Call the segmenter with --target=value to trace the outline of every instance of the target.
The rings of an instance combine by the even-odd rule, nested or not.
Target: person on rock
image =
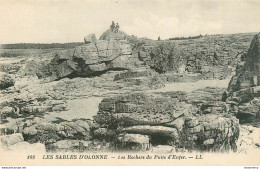
[[[113,32],[115,28],[115,24],[113,20],[112,23],[110,27],[111,31]]]
[[[120,32],[119,31],[119,24],[117,22],[116,27],[116,33]]]

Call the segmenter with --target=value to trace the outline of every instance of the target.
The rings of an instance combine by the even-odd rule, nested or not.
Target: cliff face
[[[238,65],[236,70],[236,74],[232,79],[229,86],[228,91],[231,92],[240,91],[238,90],[249,88],[247,87],[259,86],[260,84],[260,44],[259,42],[260,34],[256,34],[258,35],[255,35],[250,45],[250,47],[246,56],[246,61],[243,62]]]
[[[186,40],[175,40],[155,41],[147,39],[140,39],[136,40],[137,47],[133,50],[137,50],[137,54],[141,61],[142,60],[153,69],[160,73],[170,72],[177,73],[197,73],[201,74],[203,79],[224,79],[229,76],[238,63],[243,59],[246,53],[252,37],[252,35],[217,35],[215,36],[205,36],[198,39]]]
[[[227,101],[231,103],[231,113],[236,114],[238,118],[239,118],[241,122],[248,122],[259,121],[260,119],[260,63],[260,33],[254,36],[247,54],[245,62],[238,65],[236,69],[236,74],[232,78],[229,85],[228,89],[228,93],[229,97],[228,97]]]
[[[232,35],[226,35],[206,36],[198,39],[186,40],[171,40],[157,41],[144,38],[138,38],[134,36],[130,36],[123,32],[122,31],[114,32],[109,29],[102,34],[97,41],[94,33],[84,38],[85,44],[69,50],[56,54],[50,64],[42,64],[38,66],[37,74],[39,78],[52,77],[51,79],[54,80],[60,79],[66,77],[76,77],[80,76],[87,77],[98,76],[109,70],[135,70],[144,66],[149,67],[161,74],[166,73],[175,73],[196,74],[198,75],[197,80],[202,79],[225,79],[231,75],[238,62],[243,59],[247,50],[252,34]],[[168,82],[179,77],[165,75]],[[257,47],[251,46],[252,50]],[[244,83],[251,83],[251,81]],[[252,63],[256,63],[254,60]]]

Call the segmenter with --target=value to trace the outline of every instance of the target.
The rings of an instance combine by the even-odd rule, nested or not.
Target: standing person
[[[113,20],[112,23],[110,27],[111,31],[113,32],[115,28],[115,24]]]
[[[118,33],[119,29],[119,24],[117,22],[116,27],[116,33]]]

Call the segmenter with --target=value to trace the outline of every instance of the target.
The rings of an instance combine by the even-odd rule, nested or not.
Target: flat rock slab
[[[102,98],[98,97],[92,97],[85,99],[81,99],[69,100],[67,101],[68,103],[69,110],[67,111],[54,112],[50,112],[47,114],[45,114],[44,118],[47,119],[51,120],[59,118],[70,121],[70,120],[77,119],[93,119],[93,115],[94,117],[98,111],[98,104],[101,102]]]
[[[167,127],[161,126],[156,126],[144,125],[140,125],[138,126],[133,126],[122,129],[122,132],[135,133],[147,135],[160,135],[174,138],[178,138],[178,132],[176,128]]]

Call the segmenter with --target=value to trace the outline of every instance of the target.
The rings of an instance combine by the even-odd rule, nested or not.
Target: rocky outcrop
[[[241,139],[238,135],[243,128],[239,128],[238,120],[232,115],[235,114],[242,122],[251,121],[258,118],[260,104],[257,71],[257,38],[253,41],[247,55],[240,52],[247,51],[245,47],[248,43],[248,35],[239,35],[240,39],[235,35],[224,35],[208,36],[195,40],[169,41],[157,41],[125,35],[122,31],[116,32],[106,31],[97,41],[94,35],[85,37],[85,44],[68,50],[55,49],[56,53],[49,51],[39,57],[38,55],[22,58],[20,65],[21,71],[12,76],[16,78],[16,84],[1,91],[1,99],[0,106],[2,125],[1,132],[6,149],[25,149],[29,147],[42,148],[44,144],[47,151],[107,151],[135,150],[148,151],[156,153],[168,153],[192,151],[235,151],[240,145],[244,146],[244,143],[259,147],[259,140],[253,140],[257,135],[257,130],[246,129],[249,138]],[[230,84],[229,90],[222,96],[226,88],[214,88],[204,87],[204,82],[223,82],[228,81],[199,81],[202,83],[180,83],[176,85],[165,84],[165,88],[155,91],[150,89],[162,88],[164,82],[191,82],[203,79],[225,79],[232,73],[234,65],[241,60],[246,60],[237,66],[237,73]],[[49,78],[60,81],[49,82]],[[92,116],[98,111],[93,121]],[[35,73],[40,79],[34,77]],[[237,75],[241,73],[241,77]]]
[[[36,75],[40,78],[45,78],[49,76],[51,77],[51,80],[55,80],[60,79],[66,77],[75,77],[80,76],[87,77],[99,75],[109,70],[125,70],[130,69],[135,67],[135,63],[137,59],[132,56],[132,51],[129,41],[115,38],[113,41],[112,39],[106,40],[95,40],[94,35],[90,35],[84,39],[87,43],[81,46],[76,47],[75,49],[71,49],[57,53],[51,61],[50,64],[42,65],[38,70]],[[111,32],[111,36],[113,36],[114,32]]]
[[[260,121],[260,101],[259,103],[260,97],[260,33],[254,36],[247,54],[245,58],[245,61],[238,65],[236,69],[236,74],[232,78],[229,84],[228,90],[226,96],[227,94],[227,103],[231,105],[230,113],[235,114],[239,118],[241,123],[247,122],[251,122]]]
[[[1,131],[3,136],[0,137],[1,139],[2,147],[5,149],[14,149],[11,147],[17,147],[17,143],[21,144],[21,146],[26,148],[30,145],[32,146],[40,144],[40,143],[45,145],[47,151],[55,151],[58,149],[70,149],[75,142],[70,142],[66,140],[73,140],[73,139],[77,140],[77,145],[79,145],[79,140],[84,143],[89,142],[92,138],[91,132],[92,122],[91,120],[83,120],[85,119],[80,120],[66,121],[61,120],[54,123],[46,121],[41,118],[35,118],[28,121],[22,122],[24,121],[17,122],[11,126],[6,126],[6,128],[2,128]],[[18,133],[10,133],[10,130],[13,130],[13,132],[20,132]]]
[[[234,117],[222,112],[201,113],[196,106],[189,103],[190,101],[183,98],[183,93],[178,93],[164,94],[152,94],[136,93],[108,98],[103,99],[99,106],[99,111],[94,120],[102,127],[111,129],[120,135],[114,137],[117,137],[119,149],[128,149],[132,147],[135,149],[151,149],[155,146],[162,145],[172,146],[177,149],[184,148],[191,151],[195,150],[208,151],[223,151],[236,150],[236,141],[239,135],[238,120]],[[203,108],[198,108],[202,111]]]
[[[229,35],[206,36],[199,39],[192,40],[178,41],[171,40],[165,41],[156,41],[145,38],[138,38],[134,36],[129,36],[121,31],[115,32],[110,29],[102,34],[97,41],[94,34],[84,37],[85,44],[65,52],[61,52],[61,59],[55,56],[56,59],[49,64],[42,63],[38,67],[37,76],[40,78],[52,77],[51,80],[57,80],[66,77],[76,77],[80,76],[85,77],[91,77],[100,75],[110,70],[124,70],[129,69],[133,70],[145,64],[159,73],[166,73],[164,72],[187,74],[198,74],[197,78],[185,75],[184,80],[180,77],[172,76],[170,75],[163,78],[167,81],[185,81],[188,79],[194,80],[207,79],[225,79],[230,77],[235,67],[240,60],[244,58],[244,54],[247,49],[248,38],[252,35],[244,35],[242,40],[239,36],[233,35]]]
[[[224,79],[230,76],[239,61],[243,58],[244,54],[247,50],[248,44],[250,41],[251,36],[245,36],[245,39],[241,40],[239,36],[234,35],[229,37],[227,36],[219,36],[217,37],[211,36],[207,37],[207,36],[197,40],[181,41],[167,40],[169,41],[154,41],[147,39],[140,39],[129,37],[128,38],[132,43],[134,53],[138,53],[137,54],[140,60],[142,60],[153,69],[160,73],[170,72],[177,73],[197,73],[201,74],[200,79]],[[241,41],[246,42],[248,43],[242,43]]]
[[[28,127],[23,128],[22,132],[24,136],[25,140],[31,143],[42,142],[40,143],[45,143],[45,145],[49,146],[54,143],[60,140],[65,139],[75,139],[88,140],[91,138],[90,133],[90,127],[91,121],[81,120],[75,120],[77,121],[63,122],[59,123],[59,124],[43,122],[33,123],[35,124],[25,125]]]
[[[236,74],[232,79],[230,83],[228,91],[233,92],[243,89],[255,86],[259,86],[260,85],[259,81],[260,77],[259,78],[260,70],[259,71],[260,63],[260,34],[256,34],[258,35],[255,35],[250,45],[250,47],[246,56],[246,61],[243,62],[238,65],[236,70]]]
[[[137,89],[140,90],[147,88],[154,89],[161,88],[163,85],[158,73],[146,67],[142,67],[144,68],[140,68],[133,70],[124,71],[115,75],[114,80],[114,82],[119,82],[124,83],[124,86],[126,87],[141,86]]]

